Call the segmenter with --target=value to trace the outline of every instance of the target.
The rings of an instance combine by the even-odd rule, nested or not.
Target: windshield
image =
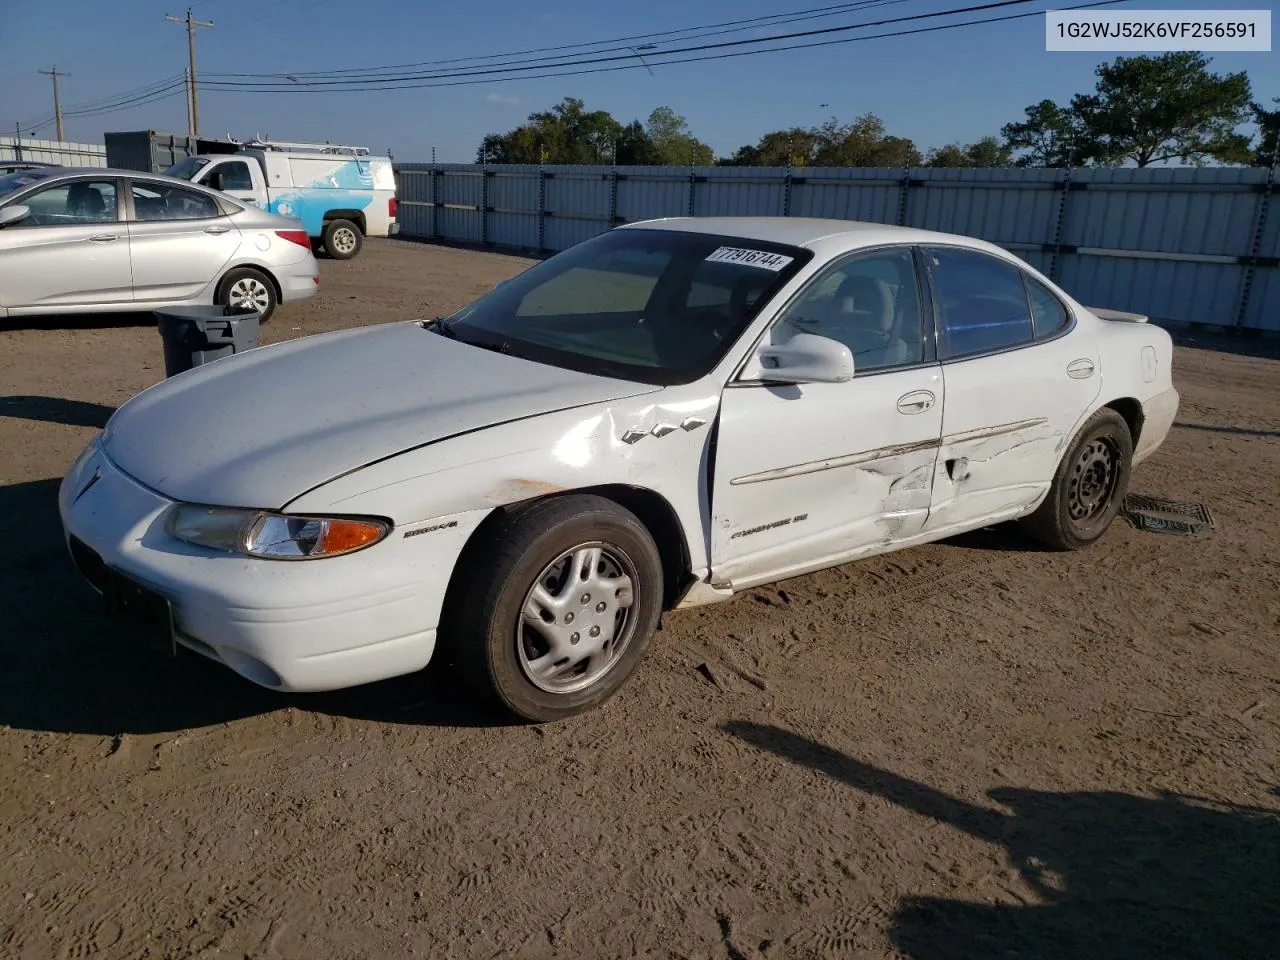
[[[623,229],[604,233],[536,265],[441,322],[447,336],[537,361],[590,373],[660,385],[688,383],[710,372],[762,307],[813,255],[807,250],[772,243],[683,231]]]
[[[0,199],[39,181],[50,175],[52,171],[32,170],[22,170],[0,177]]]
[[[172,165],[162,172],[166,175],[186,180],[191,180],[199,170],[208,165],[209,160],[201,157],[188,157]]]

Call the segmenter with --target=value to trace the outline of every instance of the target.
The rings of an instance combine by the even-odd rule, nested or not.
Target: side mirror
[[[204,180],[204,185],[214,190],[223,191],[224,189],[222,176],[220,172],[214,171]]]
[[[835,340],[813,334],[799,333],[780,345],[764,345],[757,352],[761,378],[794,383],[819,382],[846,382],[854,377],[854,364],[851,352],[847,346]]]
[[[0,208],[0,227],[6,226],[20,221],[29,217],[31,212],[28,206],[20,204]]]

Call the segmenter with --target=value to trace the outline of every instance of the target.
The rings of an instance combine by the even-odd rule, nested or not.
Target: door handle
[[[932,392],[925,390],[921,390],[908,393],[899,398],[897,402],[897,409],[901,413],[910,415],[920,413],[929,409],[934,405],[936,398]]]
[[[88,242],[101,243],[111,242],[118,239],[118,235],[106,234],[99,234],[88,238]]]
[[[214,225],[205,228],[204,232],[210,234],[218,235],[228,233],[230,228],[224,226]]]
[[[1084,379],[1090,377],[1093,373],[1095,369],[1094,363],[1090,359],[1084,358],[1080,358],[1070,363],[1067,367],[1068,376],[1074,379]]]

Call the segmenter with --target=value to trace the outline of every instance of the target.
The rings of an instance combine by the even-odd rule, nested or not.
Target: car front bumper
[[[454,556],[423,549],[422,538],[406,540],[398,529],[377,545],[346,556],[307,561],[273,561],[214,552],[172,538],[164,526],[174,502],[141,485],[114,465],[95,439],[64,478],[59,493],[59,509],[67,542],[79,571],[101,592],[114,597],[111,576],[136,584],[167,600],[171,612],[173,651],[180,645],[214,659],[261,686],[281,691],[302,692],[338,689],[417,671],[428,663],[434,650],[436,627]],[[155,637],[156,625],[150,624],[145,634]]]

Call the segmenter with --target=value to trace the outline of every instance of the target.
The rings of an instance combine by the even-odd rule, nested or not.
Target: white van
[[[368,156],[368,148],[256,140],[245,143],[235,153],[188,156],[163,172],[219,190],[241,201],[251,203],[268,211],[301,219],[313,241],[334,259],[350,259],[360,251],[365,236],[385,237],[396,233],[396,198],[391,158]]]

